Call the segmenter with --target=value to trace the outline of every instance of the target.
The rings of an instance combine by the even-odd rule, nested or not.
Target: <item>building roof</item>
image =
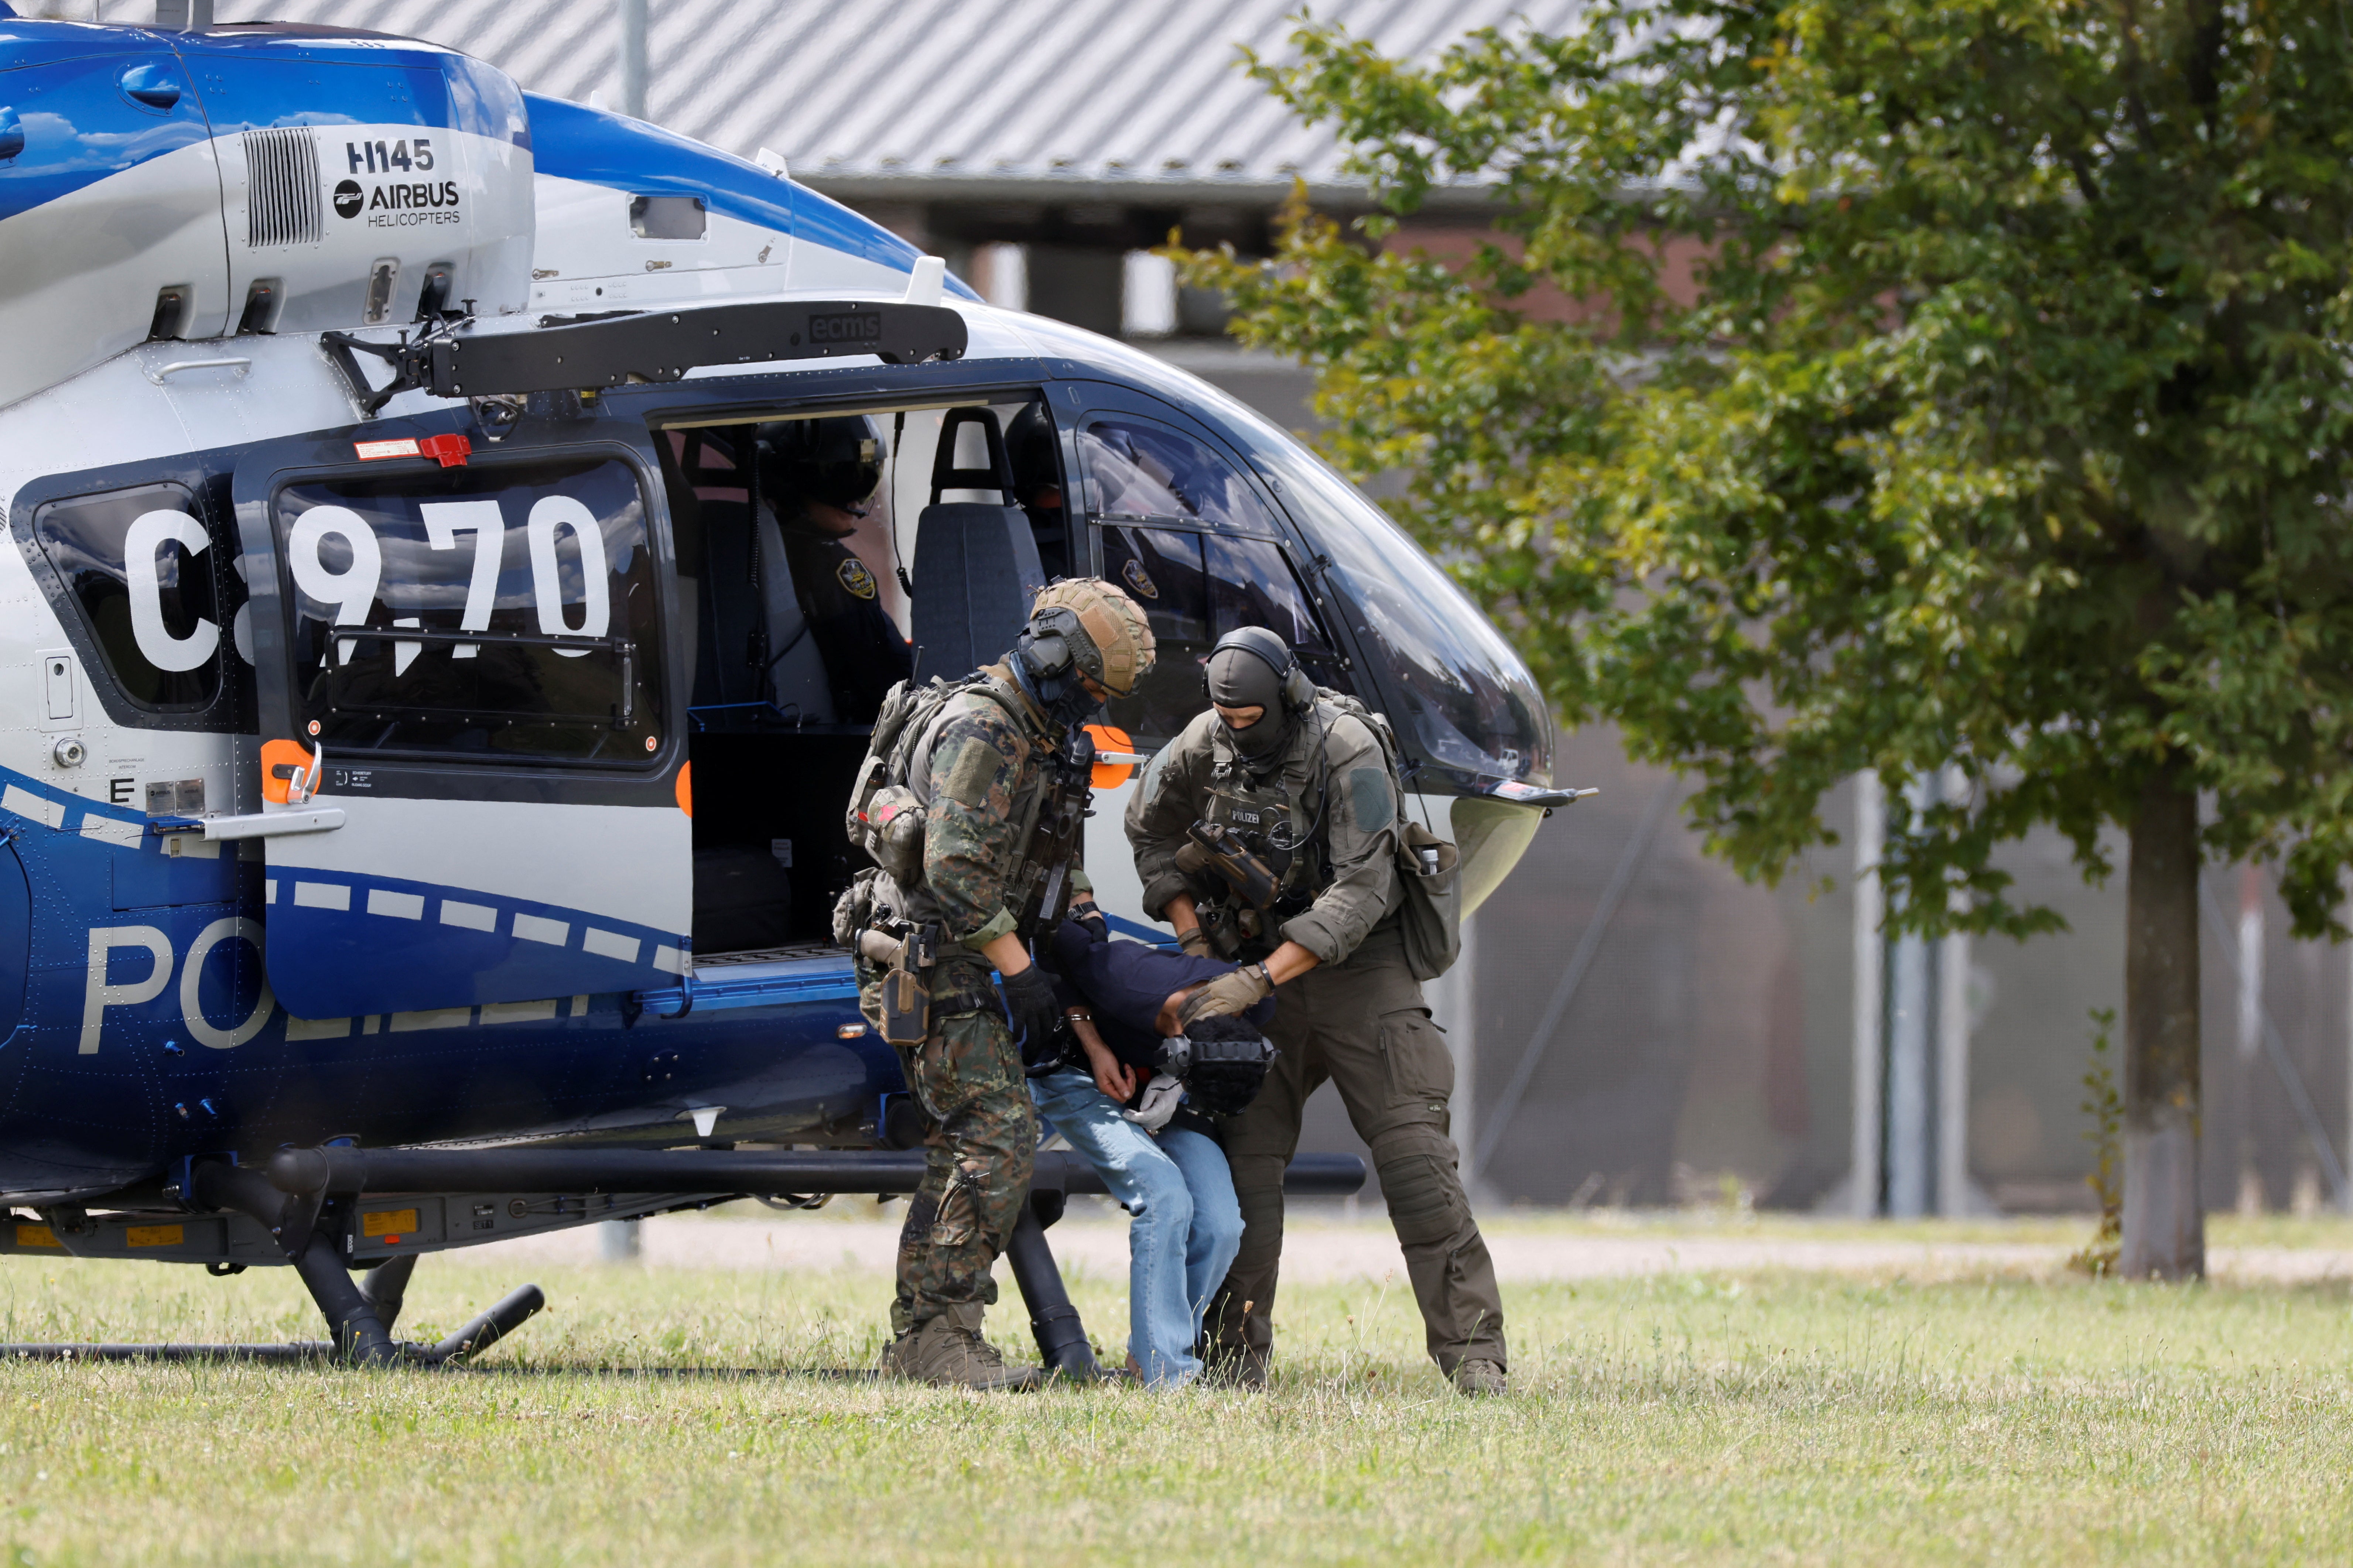
[[[1303,127],[1239,67],[1241,47],[1283,58],[1302,0],[649,0],[648,119],[746,158],[764,146],[786,156],[795,179],[852,199],[1110,201],[1159,205],[1277,201],[1298,176],[1326,199],[1363,189],[1342,174],[1342,150],[1326,129]],[[530,91],[622,108],[619,4],[601,0],[216,0],[216,20],[324,23],[417,37],[459,48],[504,68]],[[1577,0],[1318,0],[1314,14],[1368,36],[1388,53],[1428,57],[1476,26],[1566,28]]]

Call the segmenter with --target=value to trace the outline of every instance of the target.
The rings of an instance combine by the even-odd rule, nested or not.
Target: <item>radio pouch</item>
[[[1397,874],[1405,889],[1398,918],[1408,967],[1418,981],[1433,980],[1451,967],[1461,952],[1460,918],[1459,851],[1457,846],[1401,814],[1398,833]]]

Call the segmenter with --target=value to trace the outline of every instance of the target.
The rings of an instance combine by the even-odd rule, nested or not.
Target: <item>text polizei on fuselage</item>
[[[364,216],[368,226],[382,228],[460,222],[460,195],[456,181],[367,181],[347,176],[332,192],[332,208],[341,218],[351,219]],[[344,153],[351,175],[429,172],[437,165],[429,137],[389,141],[346,142]]]

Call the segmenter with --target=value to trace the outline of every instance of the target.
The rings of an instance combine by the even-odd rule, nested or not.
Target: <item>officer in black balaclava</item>
[[[1271,769],[1298,731],[1303,714],[1299,704],[1284,701],[1285,671],[1298,668],[1291,649],[1272,632],[1260,626],[1235,630],[1219,642],[1207,663],[1207,688],[1223,734],[1254,773]]]
[[[1279,1001],[1267,1037],[1281,1050],[1257,1098],[1220,1125],[1245,1227],[1240,1250],[1206,1319],[1211,1374],[1250,1385],[1263,1383],[1271,1350],[1283,1218],[1282,1172],[1298,1142],[1305,1099],[1327,1079],[1338,1087],[1354,1127],[1369,1146],[1425,1323],[1429,1353],[1464,1394],[1500,1394],[1509,1386],[1503,1315],[1493,1264],[1462,1189],[1448,1122],[1454,1065],[1407,957],[1399,914],[1408,894],[1398,875],[1401,781],[1373,726],[1339,694],[1316,689],[1281,637],[1257,626],[1228,633],[1210,652],[1204,677],[1211,706],[1152,759],[1124,817],[1148,916],[1170,922],[1186,951],[1240,960],[1241,967],[1208,982],[1177,1019],[1187,1029],[1207,1012],[1240,1016],[1271,993]],[[1202,841],[1240,848],[1256,860],[1261,875],[1236,880],[1218,870]]]
[[[879,488],[885,453],[883,438],[870,420],[855,416],[778,422],[760,427],[761,492],[776,514],[798,599],[826,668],[838,722],[871,722],[890,686],[912,674],[910,647],[881,602],[879,579],[847,542],[865,518]]]

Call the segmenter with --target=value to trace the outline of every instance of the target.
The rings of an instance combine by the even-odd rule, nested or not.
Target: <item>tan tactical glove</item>
[[[1197,925],[1177,932],[1176,940],[1183,952],[1189,956],[1202,958],[1212,956],[1205,929]]]
[[[1214,979],[1190,996],[1178,1012],[1179,1027],[1188,1027],[1197,1019],[1211,1016],[1229,1016],[1240,1015],[1271,994],[1274,986],[1262,963],[1252,963]]]

